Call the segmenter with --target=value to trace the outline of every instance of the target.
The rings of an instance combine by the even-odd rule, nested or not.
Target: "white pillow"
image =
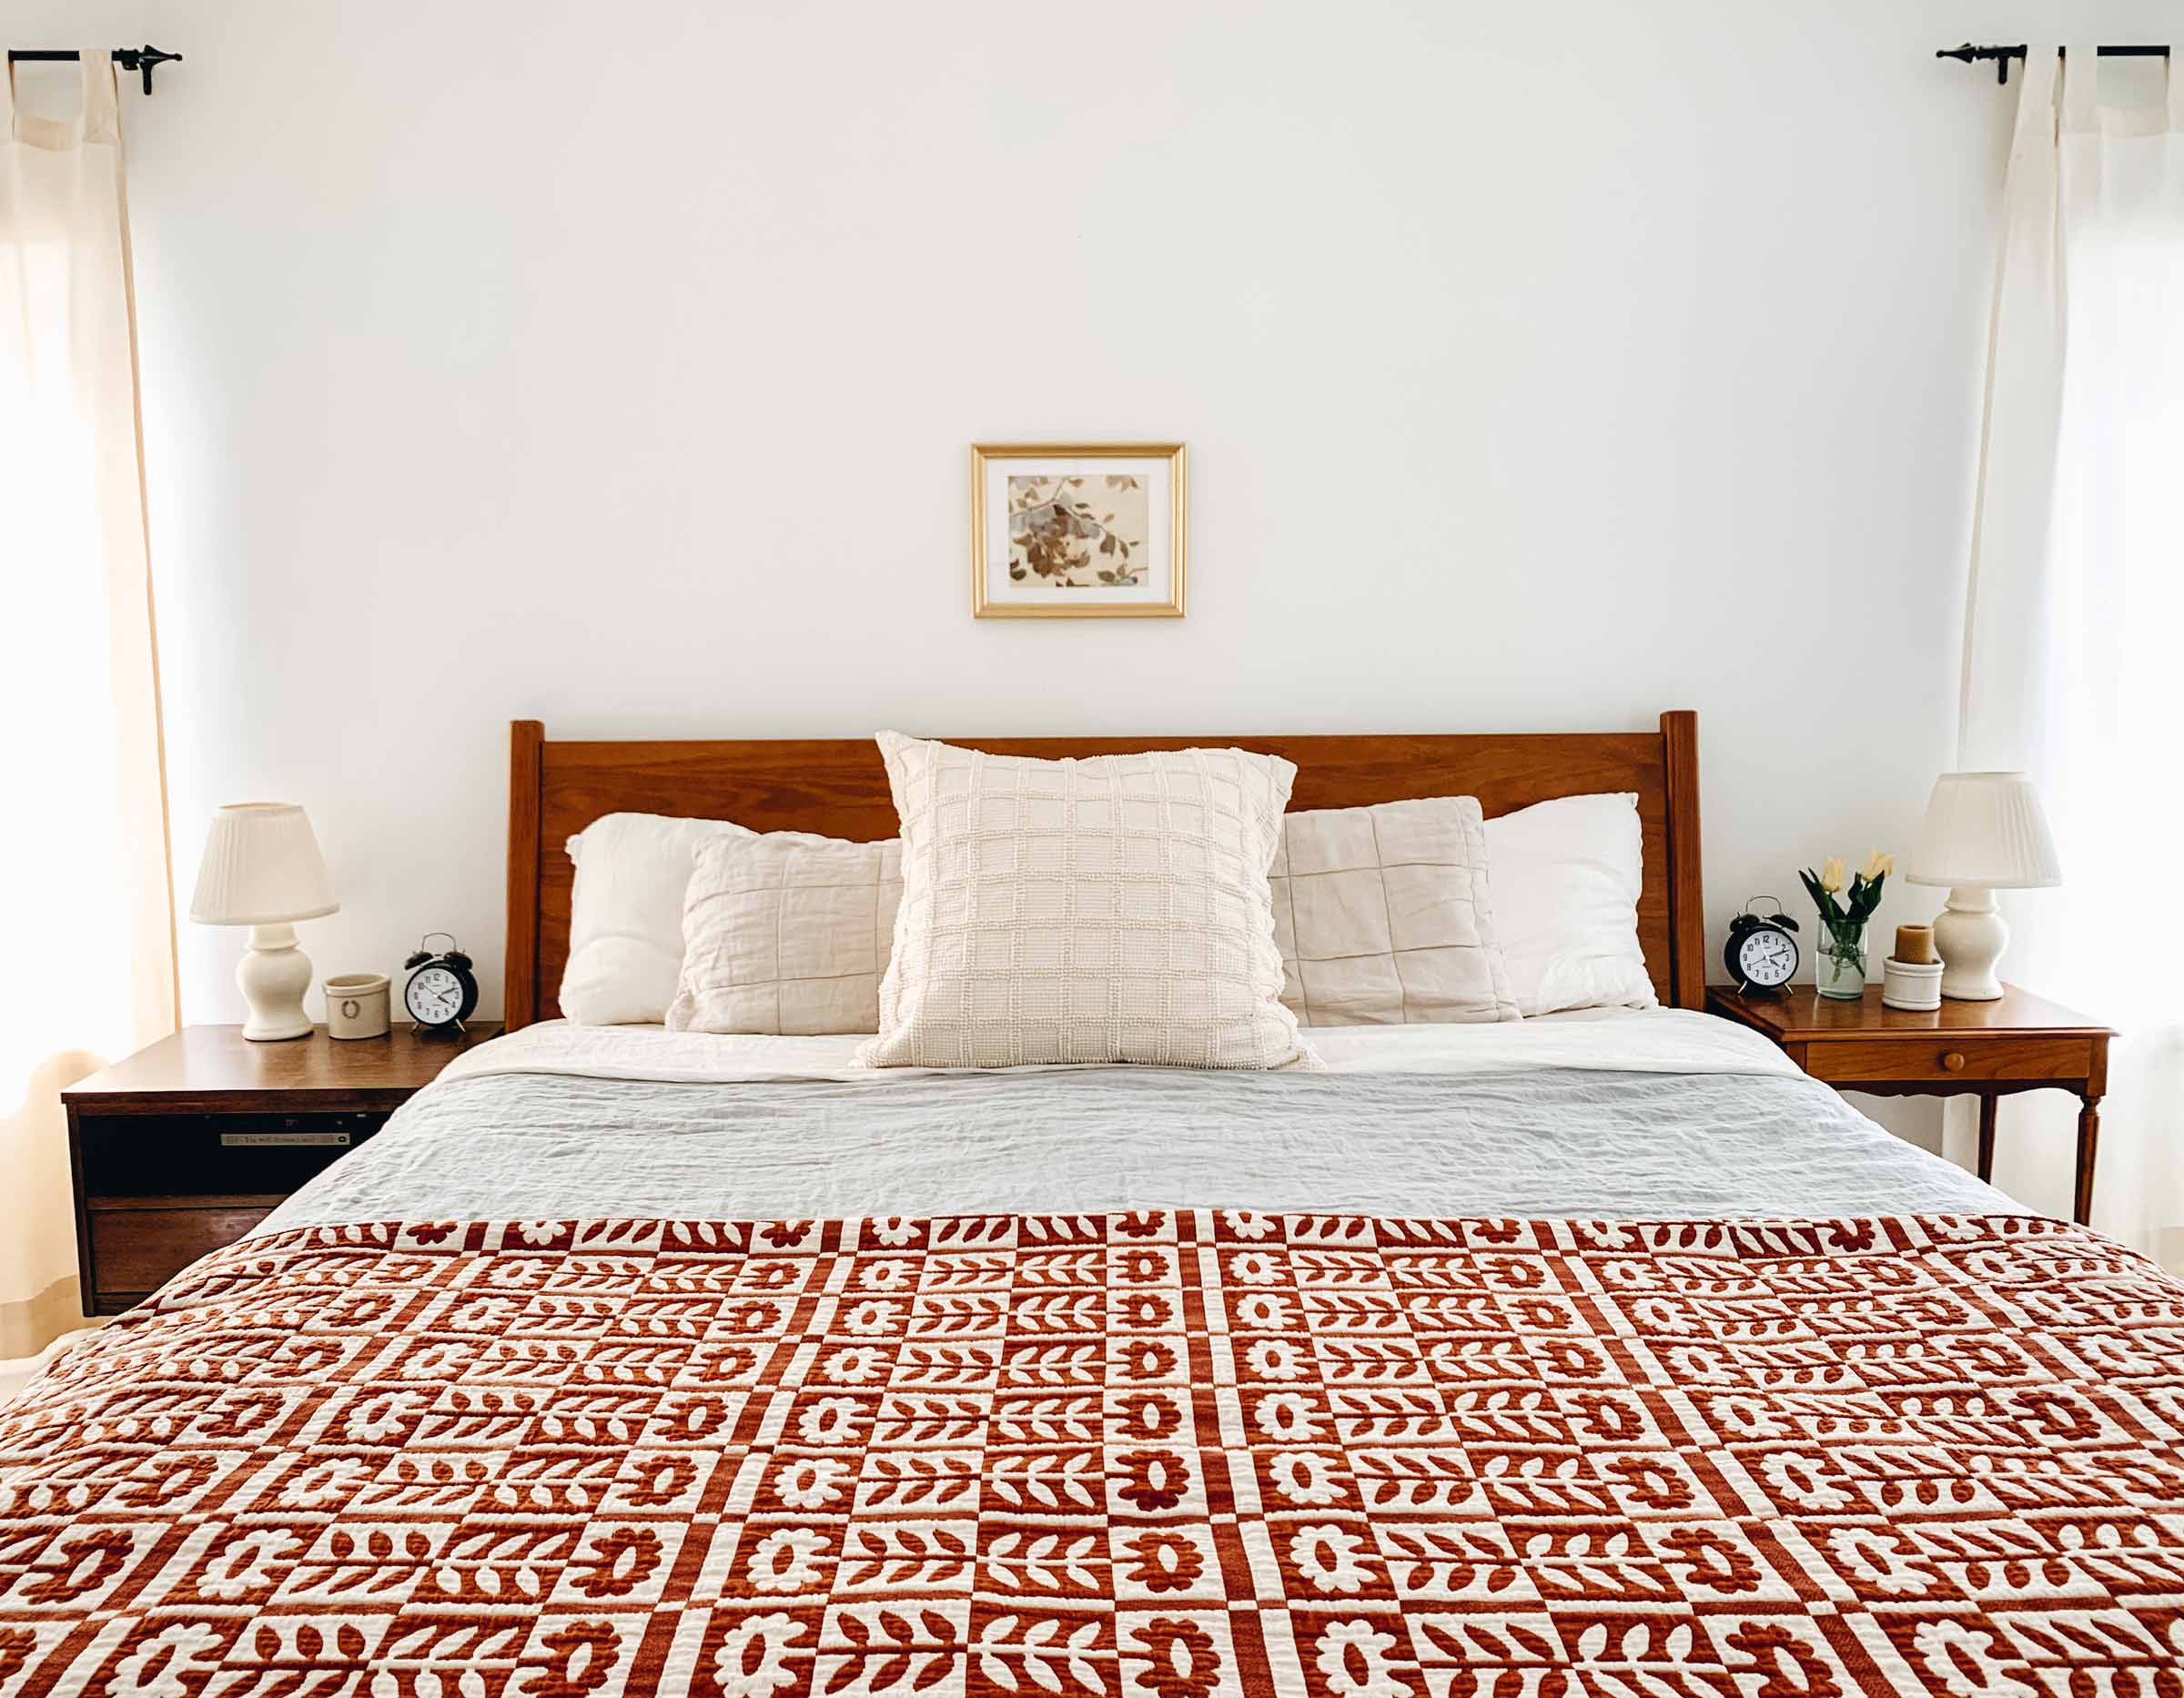
[[[1497,939],[1480,803],[1461,795],[1289,814],[1283,830],[1284,845],[1270,874],[1278,947],[1285,970],[1284,1003],[1307,1026],[1512,1021],[1520,1017]]]
[[[863,1065],[980,1067],[1092,1061],[1256,1069],[1317,1064],[1285,1006],[1268,877],[1296,768],[1283,759],[1225,748],[1054,761],[990,755],[884,732],[878,738],[901,824],[903,891],[890,963],[881,986],[879,1035],[858,1050]]]
[[[899,843],[854,843],[799,834],[716,838],[699,848],[684,901],[684,953],[678,989],[665,1021],[669,1030],[782,1035],[866,1034],[878,1030],[878,985],[888,961],[902,887]]]
[[[1637,912],[1642,885],[1642,831],[1633,792],[1554,798],[1484,822],[1495,930],[1522,1016],[1532,1017],[1565,1009],[1614,1006],[1651,1007],[1658,1003],[1638,936]]]
[[[566,843],[575,870],[570,949],[558,999],[563,1016],[576,1024],[591,1026],[662,1023],[675,995],[683,956],[683,902],[698,847],[721,836],[749,838],[754,834],[730,822],[613,813],[597,819]]]

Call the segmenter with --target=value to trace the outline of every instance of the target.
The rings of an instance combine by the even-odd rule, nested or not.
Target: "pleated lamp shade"
[[[209,830],[189,915],[194,922],[216,925],[268,925],[318,917],[336,912],[338,905],[315,835],[302,806],[292,804],[249,803],[223,806],[217,811]]]
[[[1906,874],[1907,882],[1927,885],[1995,889],[2046,887],[2061,883],[2060,866],[2037,793],[2026,773],[2017,772],[1946,773],[1938,778],[1929,799],[1918,842]]]

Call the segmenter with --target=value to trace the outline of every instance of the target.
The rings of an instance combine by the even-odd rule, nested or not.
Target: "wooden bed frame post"
[[[511,723],[511,771],[508,841],[507,925],[504,958],[504,1025],[511,1031],[538,1019],[538,932],[541,868],[540,840],[542,803],[543,723],[537,720],[517,720]]]
[[[1670,895],[1672,1006],[1703,1010],[1705,999],[1705,954],[1701,845],[1696,713],[1689,709],[1663,712],[1659,722],[1663,734],[1671,851]]]

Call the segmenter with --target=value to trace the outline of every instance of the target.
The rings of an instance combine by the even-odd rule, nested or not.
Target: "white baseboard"
[[[80,1299],[77,1278],[69,1274],[29,1299],[11,1303],[0,1303],[0,1364],[11,1359],[35,1358],[55,1339],[86,1326],[86,1317]]]

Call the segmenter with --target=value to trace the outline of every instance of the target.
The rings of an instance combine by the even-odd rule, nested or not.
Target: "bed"
[[[1671,713],[1657,733],[1563,736],[1240,739],[1298,762],[1297,808],[1465,793],[1494,814],[1561,793],[1633,790],[1646,836],[1641,934],[1663,1007],[1493,1025],[1315,1031],[1325,1070],[1274,1076],[1126,1067],[860,1071],[842,1041],[574,1027],[553,1016],[571,899],[561,839],[603,812],[647,809],[872,839],[893,823],[868,743],[561,743],[521,722],[512,736],[507,1036],[460,1058],[374,1140],[54,1368],[0,1417],[0,1698],[21,1693],[707,1694],[1486,1695],[2174,1693],[2184,1661],[2184,1287],[2097,1234],[2037,1216],[1875,1127],[1752,1035],[1703,1016],[1695,725]],[[1037,754],[1148,744],[1008,743]]]

